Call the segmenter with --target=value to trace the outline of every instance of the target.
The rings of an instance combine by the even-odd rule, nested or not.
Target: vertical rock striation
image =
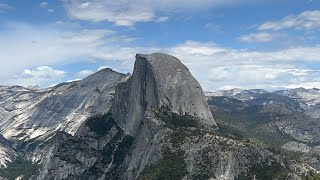
[[[170,55],[159,53],[149,55],[137,54],[132,77],[128,81],[121,84],[117,87],[112,110],[112,114],[119,124],[122,127],[127,130],[130,134],[134,135],[138,132],[139,124],[143,121],[146,110],[153,108],[158,109],[162,107],[168,108],[172,112],[176,113],[181,116],[186,115],[190,115],[198,118],[200,124],[207,125],[212,127],[216,126],[215,120],[212,116],[201,87],[197,80],[193,77],[186,66],[178,59]]]

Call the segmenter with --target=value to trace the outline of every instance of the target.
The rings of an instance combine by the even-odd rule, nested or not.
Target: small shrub
[[[10,180],[12,179],[16,179],[17,177],[21,175],[23,176],[22,180],[26,180],[36,176],[39,172],[40,167],[38,164],[34,164],[31,162],[26,160],[21,157],[17,157],[17,159],[12,162],[8,164],[8,167],[4,169],[0,169],[0,176]]]
[[[91,117],[86,121],[86,125],[94,132],[98,135],[101,136],[103,136],[107,134],[115,124],[116,124],[114,119],[113,118],[111,113],[106,113],[108,114],[100,115],[96,115]]]
[[[184,152],[180,150],[176,152],[171,152],[169,148],[165,148],[163,152],[163,158],[157,163],[156,164],[146,168],[142,174],[138,179],[143,180],[177,180],[181,179],[187,174],[186,165],[184,159]]]
[[[167,124],[177,128],[178,127],[199,127],[199,120],[195,117],[187,114],[183,115],[180,115],[172,112],[166,108],[162,108],[164,107],[160,108],[160,112],[156,113],[156,114],[159,119]]]

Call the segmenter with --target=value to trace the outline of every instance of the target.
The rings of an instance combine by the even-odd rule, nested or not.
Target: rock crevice
[[[208,106],[203,92],[201,87],[197,80],[193,77],[186,66],[178,59],[169,55],[161,53],[150,54],[152,55],[137,54],[132,77],[126,82],[122,83],[117,87],[112,110],[112,113],[120,126],[127,130],[130,134],[135,135],[138,129],[139,125],[144,120],[145,112],[148,108],[155,108],[166,107],[170,109],[171,111],[180,115],[190,115],[199,119],[199,123],[212,127],[217,126]]]

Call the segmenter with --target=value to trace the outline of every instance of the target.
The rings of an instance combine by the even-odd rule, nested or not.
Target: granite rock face
[[[287,143],[280,147],[283,149],[290,151],[298,152],[307,153],[311,151],[313,149],[307,145],[302,143],[298,143],[293,141],[291,141]]]
[[[47,179],[56,179],[85,177],[89,179],[102,179],[106,178],[117,179],[137,179],[147,166],[155,163],[161,156],[162,141],[170,131],[159,117],[159,113],[160,109],[165,109],[167,113],[172,113],[174,117],[179,116],[187,116],[201,126],[205,126],[209,129],[216,129],[216,124],[209,109],[202,90],[199,84],[193,77],[187,68],[176,58],[172,56],[158,53],[150,55],[145,55],[137,54],[133,75],[124,82],[120,83],[116,88],[114,98],[110,111],[106,114],[100,117],[92,117],[85,121],[74,135],[60,135],[53,138],[55,143],[51,143],[46,147],[51,147],[52,151],[49,160],[41,159],[43,168],[40,177]],[[39,154],[48,150],[38,148]],[[73,157],[77,160],[72,160],[64,157]],[[87,155],[83,154],[83,149],[86,149]],[[61,172],[69,172],[64,174]]]
[[[215,120],[212,116],[201,87],[197,80],[193,77],[186,66],[182,64],[180,60],[170,55],[159,53],[148,55],[137,54],[132,77],[126,82],[121,84],[117,87],[112,113],[120,126],[127,130],[131,134],[133,135],[137,133],[139,125],[144,118],[146,110],[153,108],[158,109],[162,107],[169,108],[171,112],[177,113],[182,116],[187,114],[199,118],[201,124],[212,127],[216,126]]]
[[[107,68],[100,71],[82,80],[67,83],[63,83],[53,87],[45,89],[31,88],[16,86],[9,87],[5,86],[0,86],[0,133],[4,136],[0,141],[5,138],[10,140],[11,144],[1,144],[0,161],[2,166],[6,167],[8,163],[14,161],[17,153],[24,155],[25,152],[31,152],[38,146],[52,137],[59,131],[63,131],[74,135],[84,121],[89,117],[95,114],[103,114],[108,112],[112,104],[111,101],[113,98],[116,86],[121,82],[125,81],[130,76],[116,72]],[[41,154],[33,154],[34,156],[30,158],[34,162],[42,158]]]
[[[111,101],[113,97],[116,85],[122,81],[126,80],[127,76],[109,69],[104,69],[80,81],[60,84],[54,87],[42,90],[19,87],[0,87],[0,123],[1,133],[8,139],[18,141],[29,141],[44,140],[51,136],[58,131],[63,131],[74,134],[80,126],[87,118],[96,113],[107,113],[111,105]],[[23,147],[18,147],[18,149],[27,149],[30,144]]]
[[[112,106],[107,114],[87,118],[74,135],[61,132],[48,141],[46,145],[37,149],[37,154],[48,152],[47,156],[40,156],[42,169],[38,179],[124,179],[128,180],[139,179],[210,179],[233,179],[237,177],[250,177],[255,169],[267,168],[278,171],[287,167],[280,157],[257,145],[253,145],[248,142],[235,140],[217,135],[217,128],[199,83],[194,79],[187,68],[177,58],[165,54],[157,53],[149,55],[137,54],[133,75],[124,82],[120,83],[116,88]]]
[[[115,72],[110,69],[104,69],[80,81],[61,84],[52,88],[41,90],[35,87],[26,88],[20,87],[6,87],[0,86],[0,123],[1,131],[6,137],[0,136],[0,176],[7,178],[8,172],[11,179],[31,177],[38,180],[49,179],[112,179],[123,180],[146,179],[181,179],[185,180],[202,179],[219,179],[223,180],[240,179],[275,179],[279,178],[298,179],[311,169],[296,162],[289,162],[280,155],[270,151],[252,139],[246,139],[224,131],[225,127],[218,116],[217,121],[222,128],[217,130],[217,125],[212,115],[203,92],[199,84],[186,67],[176,58],[166,54],[156,53],[149,55],[137,54],[134,68],[133,75],[126,75]],[[215,102],[223,106],[211,106],[221,111],[225,110],[231,113],[233,108],[238,112],[246,109],[245,114],[257,111],[263,113],[272,113],[276,118],[287,116],[300,109],[296,102],[278,95],[273,95],[263,90],[242,90],[236,89],[230,92],[222,91],[215,95],[221,96]],[[318,158],[314,155],[308,162],[316,167],[320,167]],[[314,154],[319,152],[318,148],[314,148],[308,152]],[[239,125],[232,122],[233,126],[240,126],[245,122],[241,121]],[[18,167],[20,171],[11,171]],[[214,101],[209,97],[209,104]],[[237,96],[232,98],[224,96]]]

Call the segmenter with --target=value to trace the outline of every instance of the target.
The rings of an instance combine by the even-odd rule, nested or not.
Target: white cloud
[[[54,13],[56,11],[53,9],[48,9],[49,14],[50,13]]]
[[[82,80],[83,79],[73,79],[65,81],[68,82],[68,83]]]
[[[42,2],[38,5],[42,8],[47,8],[48,4],[49,3],[44,1]]]
[[[235,86],[253,88],[274,88],[285,87],[294,84],[298,84],[310,82],[315,82],[315,78],[320,76],[319,71],[314,70],[306,67],[302,68],[305,63],[320,63],[320,46],[308,46],[294,47],[270,51],[246,50],[232,49],[220,46],[212,42],[203,42],[189,41],[166,48],[154,47],[130,47],[127,43],[131,37],[124,37],[112,31],[99,29],[84,30],[76,29],[71,32],[62,31],[55,27],[33,27],[23,24],[11,24],[7,32],[0,34],[0,38],[3,43],[0,44],[1,57],[0,66],[0,78],[1,84],[17,83],[24,85],[28,81],[11,81],[13,75],[26,69],[45,65],[50,66],[80,63],[84,61],[99,61],[123,72],[131,72],[133,67],[135,53],[142,53],[165,52],[174,55],[184,62],[206,90],[211,90],[218,89],[229,86]],[[32,83],[27,85],[38,84],[43,87],[44,82],[40,80],[40,83]],[[68,77],[68,79],[74,79],[78,77]],[[28,73],[25,74],[27,78]]]
[[[297,15],[289,15],[278,21],[272,21],[264,23],[258,27],[258,30],[264,31],[265,30],[270,30],[277,31],[287,29],[306,30],[316,30],[320,28],[320,12],[319,10],[315,10],[313,11],[305,11]]]
[[[76,79],[77,80],[82,79],[95,73],[101,70],[108,68],[115,70],[113,71],[117,71],[120,72],[116,69],[112,68],[109,66],[102,66],[98,67],[95,71],[93,70],[82,70],[75,75]]]
[[[169,17],[167,16],[163,16],[158,18],[154,21],[160,23],[165,22],[169,20]]]
[[[101,66],[96,70],[99,71],[103,69],[110,68],[112,68],[110,66]]]
[[[184,62],[206,90],[214,90],[229,87],[255,88],[278,89],[294,84],[302,84],[302,82],[314,82],[315,78],[320,76],[320,71],[307,68],[300,68],[307,62],[311,62],[313,63],[320,62],[320,47],[295,47],[274,51],[261,51],[237,50],[222,48],[213,43],[205,43],[190,41],[186,42],[186,43],[167,49],[168,52],[176,56]]]
[[[215,43],[209,42],[205,43],[194,41],[186,41],[185,43],[178,45],[170,49],[169,51],[174,54],[180,54],[196,56],[210,57],[212,55],[221,53],[227,51],[227,49],[219,47]]]
[[[309,82],[302,82],[294,84],[289,84],[284,87],[290,89],[296,88],[298,88],[302,87],[310,89],[316,87],[320,87],[320,78],[315,78],[313,81]]]
[[[132,48],[126,48],[121,46],[122,43],[125,44],[130,40],[130,38],[116,34],[115,32],[103,29],[85,30],[73,29],[73,32],[63,31],[53,26],[41,27],[37,26],[37,27],[22,23],[10,23],[0,34],[1,43],[0,46],[1,55],[0,68],[0,80],[3,84],[13,74],[20,72],[31,65],[34,67],[46,65],[64,64],[68,64],[81,61],[86,61],[96,59],[103,59],[111,61],[124,61],[133,60],[134,55],[137,51]]]
[[[145,22],[152,21],[155,17],[154,13],[148,4],[150,2],[144,2],[145,0],[132,1],[126,0],[117,1],[109,0],[101,1],[103,0],[94,0],[85,2],[78,0],[64,0],[64,6],[67,12],[71,18],[77,19],[97,22],[102,21],[108,21],[120,26],[131,26],[137,22]]]
[[[79,72],[76,74],[76,76],[79,80],[80,79],[84,78],[96,72],[92,71],[93,70],[83,70]]]
[[[282,36],[281,34],[270,33],[264,32],[261,32],[257,33],[253,33],[241,36],[239,39],[240,41],[249,43],[256,42],[268,42],[273,41],[273,40]]]
[[[201,9],[225,5],[230,5],[242,3],[249,1],[250,0],[244,0],[240,2],[235,0],[203,0],[199,1],[193,0],[134,0],[136,1],[128,0],[121,0],[117,1],[111,0],[90,0],[86,1],[80,0],[63,0],[65,9],[71,18],[79,19],[82,20],[98,22],[103,21],[108,21],[120,26],[131,26],[139,22],[151,22],[149,21],[163,22],[169,19],[165,16],[158,17],[158,14],[173,12],[184,11],[182,10]]]
[[[41,66],[34,69],[26,69],[21,73],[17,75],[12,79],[10,80],[10,84],[13,85],[18,84],[24,86],[31,86],[29,85],[35,86],[37,85],[41,87],[45,87],[53,85],[59,83],[66,74],[66,72],[60,70],[56,70],[48,66]]]
[[[0,13],[4,13],[7,12],[7,11],[12,9],[12,7],[7,4],[3,3],[0,3]]]

